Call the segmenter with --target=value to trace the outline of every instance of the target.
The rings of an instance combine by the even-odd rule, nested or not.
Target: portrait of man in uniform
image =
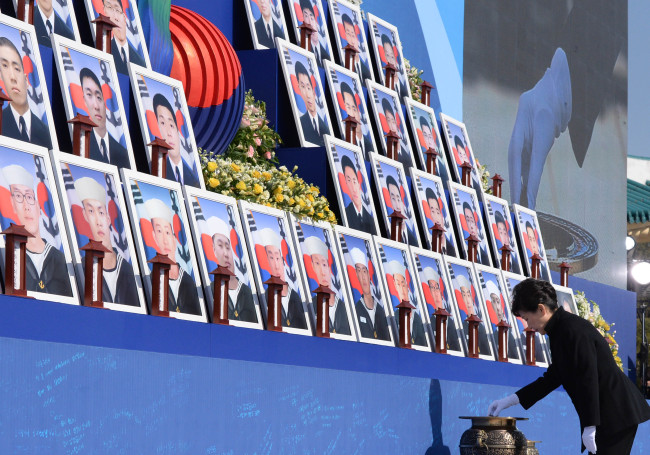
[[[463,341],[459,338],[458,327],[458,321],[452,300],[448,297],[449,287],[441,275],[440,263],[435,259],[415,254],[415,260],[423,264],[431,264],[424,267],[420,273],[420,278],[422,285],[424,298],[428,308],[432,323],[432,330],[436,330],[433,326],[434,318],[433,314],[438,310],[443,309],[448,312],[446,340],[447,340],[447,349],[463,354],[463,350],[461,345]]]
[[[282,239],[276,231],[267,227],[255,232],[253,235],[255,244],[261,246],[265,253],[270,275],[286,282],[285,269],[285,258],[282,251]],[[299,294],[287,284],[282,286],[281,297],[281,321],[283,327],[289,327],[299,329],[308,329],[302,302]],[[269,299],[268,288],[265,295],[268,306]]]
[[[169,312],[180,312],[195,315],[201,315],[201,309],[195,282],[191,275],[177,263],[176,258],[177,250],[173,219],[174,215],[168,204],[159,199],[152,198],[144,201],[144,209],[148,215],[152,228],[153,238],[157,246],[157,251],[161,254],[167,255],[170,260],[174,262],[169,272]]]
[[[51,131],[43,120],[33,112],[29,101],[30,93],[34,80],[31,81],[25,71],[23,58],[16,46],[10,39],[4,36],[0,36],[0,76],[4,89],[4,93],[11,99],[3,110],[2,121],[2,135],[41,146],[52,149]],[[33,77],[38,81],[38,75],[33,73]]]
[[[175,114],[170,102],[162,94],[158,93],[153,98],[153,107],[158,127],[162,138],[171,148],[167,153],[166,164],[166,174],[168,179],[174,180],[184,185],[199,187],[198,179],[194,172],[185,160],[181,157],[181,144],[179,130]]]
[[[484,195],[485,199],[486,215],[487,213],[491,233],[493,237],[493,248],[495,252],[497,261],[496,265],[500,265],[502,261],[502,252],[501,248],[506,245],[511,249],[510,256],[510,272],[518,274],[523,273],[522,266],[519,256],[519,251],[514,230],[511,223],[510,211],[505,200],[489,195]]]
[[[355,307],[359,324],[361,337],[389,341],[391,340],[391,334],[389,329],[386,311],[383,304],[378,301],[373,295],[371,287],[373,277],[369,269],[371,263],[366,253],[359,248],[353,247],[348,254],[354,268],[354,275],[360,287],[361,295],[355,302]]]
[[[516,363],[521,363],[521,358],[518,349],[518,341],[516,337],[516,330],[511,321],[510,310],[506,308],[507,296],[505,292],[501,287],[502,283],[497,271],[488,270],[487,268],[477,266],[476,270],[482,285],[482,291],[488,316],[491,326],[495,347],[499,347],[499,337],[498,324],[503,320],[511,326],[508,332],[508,345],[507,358]]]
[[[485,326],[486,322],[483,317],[478,300],[473,287],[466,276],[462,275],[457,275],[455,281],[454,286],[457,296],[460,295],[459,307],[461,319],[463,322],[463,330],[466,336],[469,337],[469,325],[467,318],[473,315],[477,316],[483,321],[479,324],[478,337],[478,343],[479,353],[485,355],[492,356],[492,353],[487,331]]]
[[[110,251],[104,254],[102,276],[103,274],[102,301],[104,302],[135,306],[139,306],[140,302],[133,267],[114,246],[111,237],[112,222],[108,208],[106,189],[92,177],[82,177],[73,181],[77,197],[81,201],[83,218],[88,224],[92,240],[98,241]]]
[[[284,39],[286,36],[284,18],[281,5],[279,0],[246,0],[246,6],[254,44],[256,49],[275,48],[275,38],[278,37]]]
[[[122,0],[103,0],[104,14],[110,18],[116,25],[112,30],[111,48],[111,52],[114,58],[117,71],[123,74],[128,74],[128,63],[133,63],[140,66],[146,67],[147,65],[143,57],[127,39],[127,18],[123,6]],[[128,4],[132,8],[131,2],[127,0]]]
[[[357,73],[361,81],[373,78],[371,65],[367,49],[367,44],[360,10],[359,6],[344,0],[328,0],[329,5],[330,19],[336,42],[335,45],[338,49],[339,57],[339,61],[345,62],[345,46],[351,46],[355,51],[352,70]]]
[[[410,297],[414,295],[411,288],[412,284],[407,277],[407,269],[403,262],[396,260],[390,260],[384,267],[386,275],[390,274],[393,282],[396,295],[392,291],[388,275],[386,278],[389,285],[389,291],[392,296],[397,298],[399,304],[406,301],[416,307],[411,311],[410,323],[411,343],[422,346],[427,346],[427,341],[423,321],[417,302]],[[400,322],[399,310],[395,304],[393,310],[395,312],[398,331]]]
[[[300,41],[302,35],[300,26],[304,24],[313,27],[313,32],[309,34],[311,50],[319,67],[323,67],[324,61],[332,59],[330,49],[329,38],[322,5],[321,0],[292,0],[289,4],[292,20],[296,35],[297,43],[303,45]]]
[[[300,62],[296,62],[295,67],[295,76],[298,82],[300,94],[305,103],[306,108],[306,112],[300,116],[300,122],[303,134],[306,141],[319,145],[324,145],[323,134],[328,134],[329,130],[328,126],[318,114],[316,103],[316,96],[312,80],[304,65]]]
[[[398,212],[406,216],[408,212],[406,208],[403,194],[405,194],[403,188],[393,176],[389,175],[385,181],[385,187],[387,190],[389,195],[391,206],[394,212]],[[404,222],[403,232],[408,244],[415,246],[420,246],[417,237],[415,224],[407,218]]]
[[[90,142],[90,158],[105,163],[114,165],[120,168],[130,168],[129,158],[127,149],[114,139],[107,129],[107,115],[106,102],[100,81],[93,71],[85,67],[79,72],[79,78],[83,94],[83,98],[88,109],[89,118],[97,125],[93,129]]]
[[[367,15],[370,35],[373,45],[375,59],[382,83],[386,82],[387,67],[392,66],[395,72],[393,86],[390,88],[397,93],[399,102],[402,103],[405,97],[411,98],[410,89],[403,60],[398,30],[395,26],[383,20],[372,14]]]
[[[207,219],[205,226],[212,241],[212,250],[219,266],[223,267],[230,271],[233,275],[229,277],[228,288],[228,319],[233,320],[249,322],[258,322],[253,295],[250,287],[237,278],[235,267],[235,259],[231,242],[231,235],[232,229],[223,219],[213,216]],[[214,293],[214,280],[210,285]]]
[[[54,0],[40,0],[34,4],[34,10],[33,23],[37,36],[39,45],[51,47],[50,35],[54,33],[60,36],[74,40],[75,38],[75,28],[74,8],[70,8],[71,3],[63,2],[58,2]]]
[[[469,139],[465,124],[443,113],[439,113],[442,126],[442,133],[446,141],[451,170],[455,182],[462,182],[462,164],[467,163],[471,165],[470,176],[470,185],[476,192],[480,199],[483,193],[479,173]]]
[[[346,215],[349,227],[365,232],[376,234],[374,221],[372,216],[363,205],[362,200],[362,194],[361,187],[355,167],[351,159],[344,155],[341,161],[341,165],[346,184],[351,201],[345,208]]]
[[[143,29],[141,24],[136,0],[85,0],[88,19],[94,36],[96,36],[96,26],[91,21],[98,18],[100,13],[108,17],[115,25],[112,30],[111,49],[116,69],[121,74],[129,74],[129,62],[145,68],[149,67],[149,56],[146,46]]]
[[[341,299],[339,294],[334,289],[332,267],[329,259],[331,254],[330,250],[323,240],[314,234],[305,238],[300,245],[303,255],[309,256],[309,259],[305,258],[305,266],[308,271],[306,276],[311,277],[307,266],[307,261],[311,260],[311,268],[315,276],[315,280],[319,287],[323,287],[330,288],[334,293],[328,295],[328,307],[329,329],[332,334],[352,335],[345,302]],[[312,288],[312,306],[315,312],[317,312],[317,295]]]
[[[22,225],[33,237],[27,238],[25,262],[26,290],[69,297],[73,297],[73,292],[65,255],[61,250],[51,243],[54,236],[41,232],[41,221],[46,214],[41,209],[41,202],[38,197],[49,199],[52,195],[45,192],[30,170],[19,164],[12,164],[2,167],[2,175],[9,191],[5,196],[11,198],[9,202],[16,224]],[[1,153],[8,153],[5,149]],[[3,209],[3,218],[6,213]]]
[[[472,236],[479,241],[476,248],[476,262],[483,265],[492,266],[492,258],[490,254],[488,243],[488,238],[485,229],[478,199],[473,189],[454,182],[448,182],[450,194],[450,198],[453,202],[453,206],[460,237],[464,252],[467,258],[470,259],[469,248],[469,240]]]
[[[371,132],[369,126],[368,129],[367,134],[364,134],[364,125],[362,121],[357,100],[359,95],[354,93],[351,87],[346,83],[344,82],[340,84],[340,92],[343,99],[344,107],[348,117],[357,122],[355,141],[355,145],[359,146],[364,155],[374,151],[374,149],[371,137]],[[343,131],[345,131],[345,126],[343,126]]]

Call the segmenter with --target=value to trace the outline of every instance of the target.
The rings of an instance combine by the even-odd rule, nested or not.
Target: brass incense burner
[[[472,421],[472,425],[470,429],[466,430],[461,437],[459,446],[461,455],[525,455],[537,453],[533,445],[534,452],[530,452],[527,438],[516,426],[517,420],[529,420],[525,418],[482,416],[461,416],[460,419],[468,419]]]

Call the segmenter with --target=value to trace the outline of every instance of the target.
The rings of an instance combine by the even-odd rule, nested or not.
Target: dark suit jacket
[[[578,414],[581,427],[597,426],[596,435],[600,433],[610,435],[650,419],[650,408],[638,389],[616,365],[607,341],[587,320],[567,312],[561,306],[555,312],[544,329],[548,335],[553,361],[543,376],[516,392],[522,406],[527,409],[561,385],[570,397]]]
[[[489,254],[486,248],[483,246],[479,244],[478,251],[478,259],[477,257],[478,262],[484,265],[490,266],[490,259]]]
[[[131,44],[127,40],[128,48],[128,56],[127,54],[128,61],[124,61],[121,54],[120,49],[116,42],[114,37],[111,42],[111,52],[114,58],[116,69],[119,72],[123,74],[128,74],[128,63],[130,62],[146,68],[146,64],[143,58]]]
[[[180,312],[188,314],[199,315],[201,314],[200,304],[195,282],[189,274],[183,272],[177,298],[175,298],[172,292],[169,292],[169,312]]]
[[[199,188],[200,186],[199,181],[190,167],[185,161],[185,160],[181,158],[183,165],[183,176],[182,176],[184,180],[183,185],[187,185]],[[169,157],[167,157],[166,174],[168,180],[176,181],[176,179],[172,165]]]
[[[39,45],[43,45],[51,47],[50,35],[41,15],[37,7],[34,10],[34,25],[38,40]],[[57,35],[74,40],[75,38],[74,33],[58,15],[53,13],[54,19],[53,30]]]
[[[418,246],[418,243],[417,238],[415,232],[411,231],[407,226],[405,221],[403,227],[403,235],[406,235],[407,243],[412,246]]]
[[[326,48],[320,43],[320,39],[323,37],[319,37],[318,50],[318,55],[316,58],[318,66],[323,67],[323,61],[326,60],[332,60],[330,55]],[[299,31],[298,34],[299,36]]]
[[[127,149],[114,139],[109,132],[108,139],[109,163],[120,168],[130,168],[130,164]],[[94,133],[91,133],[90,148],[89,158],[94,160],[106,163],[106,160],[101,153],[99,144]]]
[[[73,296],[66,261],[64,254],[51,244],[46,244],[46,253],[41,272],[39,275],[29,255],[26,255],[26,290],[66,296]]]
[[[372,79],[372,76],[371,71],[368,65],[364,63],[364,62],[360,57],[359,59],[359,65],[361,73],[359,76],[361,80],[362,84],[367,79]]]
[[[263,19],[260,15],[260,17],[255,23],[255,28],[258,42],[262,46],[269,48],[275,48],[275,44],[274,40],[276,36],[277,37],[284,38],[284,32],[274,20],[270,20],[273,25],[273,38],[269,37],[266,29],[264,25]]]
[[[324,146],[324,140],[322,135],[330,133],[328,127],[321,118],[317,114],[318,121],[318,125],[319,131],[317,132],[314,128],[309,113],[305,112],[300,118],[301,127],[304,135],[305,141],[315,144],[318,146]]]
[[[30,143],[52,149],[52,143],[49,130],[45,124],[31,111],[31,132]],[[2,134],[5,136],[20,140],[20,132],[17,124],[9,105],[3,109],[2,126]]]
[[[423,322],[420,314],[413,310],[411,312],[411,316],[413,320],[411,331],[411,343],[420,346],[426,346],[427,344]],[[399,324],[400,318],[399,313],[399,309],[395,309],[395,319],[397,323],[398,330],[400,329]]]
[[[446,233],[445,233],[444,237],[444,241],[442,245],[443,247],[443,254],[454,256],[457,254],[454,247],[454,244],[451,238],[453,235],[453,231],[448,237]]]
[[[378,339],[386,341],[390,341],[390,333],[385,311],[383,307],[377,303],[375,303],[376,309],[374,326],[362,297],[355,304],[360,330],[361,337],[374,339]]]
[[[353,203],[350,202],[345,209],[347,219],[348,227],[375,235],[376,233],[376,229],[372,215],[363,207],[361,217],[358,216],[355,208]]]

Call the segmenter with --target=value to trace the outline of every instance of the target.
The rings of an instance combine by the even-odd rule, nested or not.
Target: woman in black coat
[[[542,377],[505,398],[494,402],[489,406],[488,415],[498,415],[504,408],[520,403],[526,410],[561,385],[570,397],[579,416],[582,432],[583,451],[586,446],[590,453],[601,455],[616,454],[630,454],[638,424],[650,419],[650,408],[637,388],[617,366],[607,342],[589,321],[558,308],[556,293],[551,284],[543,280],[528,279],[515,286],[512,303],[512,312],[526,320],[529,326],[542,334],[548,334],[553,362]]]

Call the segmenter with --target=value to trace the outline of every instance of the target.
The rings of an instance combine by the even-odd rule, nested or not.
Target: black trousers
[[[597,455],[630,455],[638,426],[637,424],[614,434],[609,434],[597,431],[596,432],[596,443]]]

